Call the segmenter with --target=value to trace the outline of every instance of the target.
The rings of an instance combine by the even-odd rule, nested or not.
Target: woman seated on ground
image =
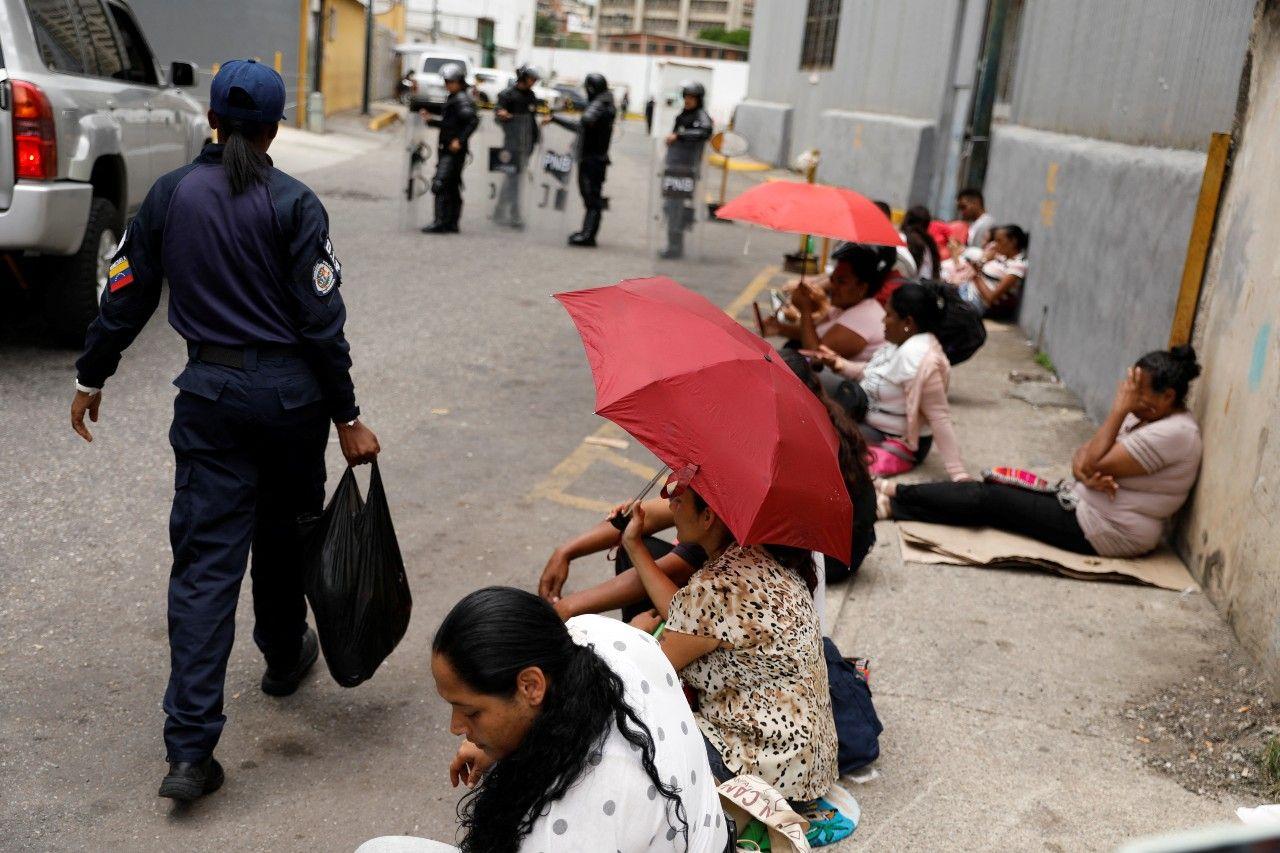
[[[560,545],[547,561],[539,582],[539,594],[554,605],[563,618],[621,608],[625,622],[653,607],[625,549],[617,549],[614,578],[584,590],[561,596],[572,560],[618,546],[621,534],[610,521],[629,507],[625,504],[615,507],[608,517],[585,533]],[[875,541],[876,494],[866,462],[868,450],[864,439],[845,411],[826,394],[803,354],[789,349],[782,354],[787,364],[825,406],[840,443],[839,458],[844,480],[854,507],[850,565],[829,556],[824,558],[824,583],[838,583],[857,573]],[[674,517],[666,500],[657,499],[644,502],[644,543],[660,569],[680,587],[706,562],[706,554],[698,544],[682,542],[674,546],[654,535],[674,526]],[[814,597],[821,615],[824,596],[819,589]]]
[[[1015,225],[1003,225],[992,229],[992,241],[984,251],[973,249],[964,252],[947,280],[958,286],[961,296],[983,315],[997,317],[1010,317],[1014,315],[1020,302],[1022,287],[1029,269],[1026,254],[1029,238],[1023,229]]]
[[[449,768],[450,781],[472,787],[459,806],[464,852],[616,850],[631,853],[654,850],[720,853],[729,848],[725,821],[704,744],[670,663],[652,637],[609,618],[588,615],[562,623],[553,609],[535,595],[511,588],[491,587],[467,595],[448,613],[433,640],[432,671],[439,694],[452,706],[451,732],[465,737]],[[416,849],[378,838],[363,850]]]
[[[810,353],[839,374],[856,381],[834,396],[845,403],[872,449],[871,472],[878,476],[892,476],[906,472],[924,460],[936,438],[948,474],[955,480],[969,479],[956,439],[947,398],[950,364],[933,332],[942,320],[942,309],[936,296],[920,284],[906,283],[893,292],[884,320],[886,343],[866,365],[851,362],[826,347]]]
[[[817,829],[842,838],[853,825],[821,799],[838,779],[837,745],[818,617],[811,594],[818,580],[808,551],[777,546],[746,547],[739,545],[717,513],[677,471],[664,487],[680,541],[700,545],[709,559],[681,588],[659,569],[643,544],[644,509],[636,508],[622,540],[657,613],[637,618],[637,628],[660,629],[661,648],[697,698],[695,717],[704,736],[713,774],[720,782],[741,774],[757,775],[795,804],[798,811],[818,823]]]
[[[884,343],[883,308],[875,298],[892,264],[891,258],[873,248],[859,244],[846,244],[831,255],[836,264],[829,278],[829,309],[825,309],[825,298],[812,284],[797,285],[791,296],[791,304],[799,314],[795,323],[783,322],[772,316],[764,320],[764,333],[769,336],[780,335],[789,339],[793,345],[812,350],[824,345],[852,362],[866,362]]]
[[[621,533],[611,520],[629,508],[629,504],[620,504],[603,521],[557,547],[546,562],[539,581],[539,595],[554,606],[564,619],[584,613],[600,613],[621,607],[624,622],[652,608],[624,548],[619,548]],[[678,584],[683,585],[692,573],[706,562],[706,554],[696,545],[685,543],[672,544],[656,536],[675,525],[666,501],[659,498],[643,502],[646,520],[644,542],[660,568]],[[615,578],[563,597],[562,591],[573,560],[612,549]]]
[[[1072,468],[1077,482],[1067,490],[1039,492],[1016,486],[985,482],[884,486],[881,506],[888,518],[967,526],[992,526],[1034,538],[1065,550],[1111,557],[1133,557],[1153,550],[1162,538],[1165,523],[1184,504],[1198,472],[1202,449],[1199,427],[1184,405],[1189,383],[1201,373],[1192,347],[1147,353],[1132,367],[1118,387],[1110,413],[1091,439],[1075,452]]]

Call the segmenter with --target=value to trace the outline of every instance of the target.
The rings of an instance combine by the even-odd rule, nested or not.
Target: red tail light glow
[[[16,177],[37,180],[51,180],[57,176],[57,153],[56,134],[51,105],[48,99],[38,86],[24,81],[10,80],[13,110],[13,134]]]

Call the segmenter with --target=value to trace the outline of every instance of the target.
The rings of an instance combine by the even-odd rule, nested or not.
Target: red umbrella
[[[718,209],[715,215],[720,218],[748,222],[785,232],[812,235],[857,243],[898,246],[903,242],[891,220],[867,198],[851,190],[833,186],[785,181],[771,181],[752,187]]]
[[[672,470],[698,465],[690,484],[718,514],[741,544],[776,544],[808,548],[848,561],[851,545],[852,508],[838,461],[838,439],[825,409],[768,344],[732,320],[709,301],[665,277],[627,280],[612,286],[557,294],[581,335],[596,386],[596,411],[630,433]]]

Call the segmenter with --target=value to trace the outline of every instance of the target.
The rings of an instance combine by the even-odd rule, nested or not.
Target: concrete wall
[[[1022,326],[1033,339],[1044,329],[1044,345],[1063,379],[1081,395],[1093,416],[1104,414],[1120,371],[1145,351],[1167,344],[1209,134],[1231,128],[1255,0],[1027,0],[1015,69],[1010,120],[995,127],[986,183],[987,206],[998,221],[1017,223],[1031,232],[1030,270],[1021,318]]]
[[[739,104],[735,113],[735,131],[747,139],[751,146],[750,155],[755,160],[777,166],[786,166],[790,151],[791,139],[791,126],[794,110],[790,104],[747,99]]]
[[[1245,648],[1262,663],[1276,692],[1280,692],[1280,532],[1275,520],[1280,514],[1280,315],[1280,245],[1273,226],[1280,218],[1280,159],[1276,155],[1275,131],[1280,125],[1280,2],[1271,0],[1255,31],[1248,104],[1219,216],[1197,320],[1196,346],[1205,370],[1193,391],[1192,407],[1207,438],[1199,482],[1178,542],[1208,594],[1228,619]]]
[[[1231,127],[1241,67],[1253,18],[1255,0],[1027,0],[1013,91],[1012,117],[1020,125],[1139,145],[1205,150],[1209,134]]]
[[[1005,125],[994,133],[986,192],[988,208],[999,223],[1017,223],[1030,232],[1029,269],[1020,320],[1029,337],[1035,339],[1043,327],[1044,345],[1063,380],[1082,397],[1088,412],[1095,417],[1105,414],[1121,371],[1145,352],[1166,346],[1205,158],[1198,152],[1132,146]]]
[[[767,161],[783,165],[804,149],[818,147],[822,152],[819,180],[842,183],[900,206],[921,202],[940,208],[945,207],[940,171],[950,149],[938,141],[953,139],[956,98],[971,86],[986,0],[864,0],[843,3],[833,68],[816,71],[800,69],[804,4],[795,0],[759,0],[756,6],[748,101],[739,112],[739,127]],[[792,105],[789,124],[785,113],[759,106],[760,102]],[[873,155],[886,158],[880,166],[873,162]],[[954,78],[963,60],[965,72]],[[790,140],[779,153],[779,140]]]
[[[861,193],[873,199],[887,201],[892,207],[903,209],[928,196],[937,127],[935,123],[927,120],[860,111],[826,110],[821,113],[814,141],[822,157],[818,175],[823,182],[856,188]]]
[[[180,3],[173,0],[132,0],[131,4],[157,57],[165,68],[174,60],[195,62],[199,67],[197,97],[207,102],[213,65],[235,58],[256,57],[271,65],[278,50],[282,54],[281,71],[288,95],[286,121],[294,120],[298,88],[298,62],[301,4],[298,0],[277,0],[268,4],[255,0],[224,0],[202,3]]]

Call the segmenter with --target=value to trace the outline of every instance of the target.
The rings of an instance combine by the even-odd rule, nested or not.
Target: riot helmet
[[[689,80],[682,83],[681,92],[682,96],[687,97],[691,96],[697,98],[701,104],[705,97],[705,88],[700,82]]]
[[[584,88],[588,98],[592,99],[607,90],[608,86],[606,78],[601,73],[592,72],[587,75],[584,80]]]
[[[439,72],[440,76],[445,83],[452,82],[465,83],[466,74],[462,64],[451,62],[445,64],[440,67]]]
[[[516,71],[516,77],[517,81],[529,80],[535,82],[541,79],[541,74],[538,68],[534,65],[530,63],[526,63],[519,66]]]

